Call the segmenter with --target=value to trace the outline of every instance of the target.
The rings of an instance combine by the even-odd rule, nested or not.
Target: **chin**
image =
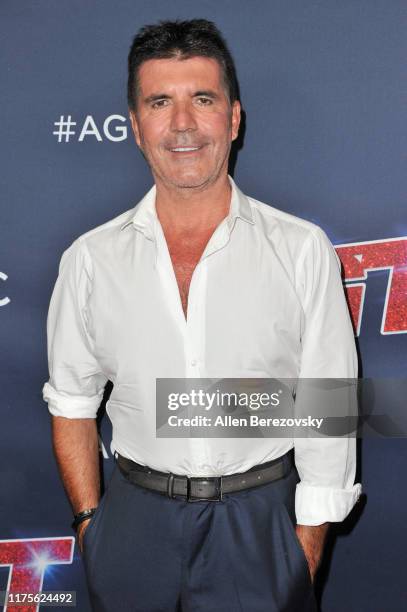
[[[202,187],[212,180],[214,175],[212,174],[190,173],[186,173],[171,177],[170,182],[178,188],[182,188],[189,189]]]

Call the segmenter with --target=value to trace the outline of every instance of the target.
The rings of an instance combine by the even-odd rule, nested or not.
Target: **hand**
[[[86,529],[88,526],[91,519],[91,517],[89,517],[89,518],[83,521],[78,525],[77,532],[77,536],[78,546],[81,554],[83,554],[83,540]]]
[[[309,570],[312,584],[314,581],[315,575],[319,567],[322,557],[326,535],[329,527],[329,523],[325,523],[316,526],[300,525],[296,524],[296,532],[308,563]]]

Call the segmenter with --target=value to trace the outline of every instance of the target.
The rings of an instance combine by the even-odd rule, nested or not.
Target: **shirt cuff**
[[[296,486],[295,505],[296,519],[298,524],[314,526],[327,522],[341,522],[346,518],[358,500],[362,491],[362,487],[360,483],[355,484],[351,489],[339,489],[328,487],[311,486],[301,482]]]
[[[42,389],[43,399],[48,402],[48,408],[50,413],[55,416],[60,416],[68,418],[96,418],[98,410],[102,400],[103,394],[103,389],[96,395],[90,397],[86,396],[74,396],[67,393],[55,390],[49,383],[45,383]]]

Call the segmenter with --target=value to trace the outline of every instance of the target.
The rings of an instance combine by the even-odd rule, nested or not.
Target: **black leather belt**
[[[153,470],[149,466],[144,466],[124,457],[117,453],[116,457],[119,468],[125,477],[132,483],[157,492],[172,498],[179,496],[189,502],[202,501],[222,501],[223,494],[240,491],[263,485],[284,477],[290,470],[292,466],[292,452],[290,451],[279,458],[253,467],[246,472],[216,477],[191,477]]]

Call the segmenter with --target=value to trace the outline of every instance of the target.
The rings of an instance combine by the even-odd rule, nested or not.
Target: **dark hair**
[[[138,71],[141,64],[149,59],[165,59],[176,57],[183,59],[199,56],[212,58],[218,61],[221,67],[225,86],[231,104],[239,98],[237,79],[233,59],[222,35],[213,22],[203,19],[195,19],[186,21],[162,21],[157,24],[142,27],[133,40],[128,57],[128,77],[127,96],[129,109],[135,110],[137,98],[139,92]]]

